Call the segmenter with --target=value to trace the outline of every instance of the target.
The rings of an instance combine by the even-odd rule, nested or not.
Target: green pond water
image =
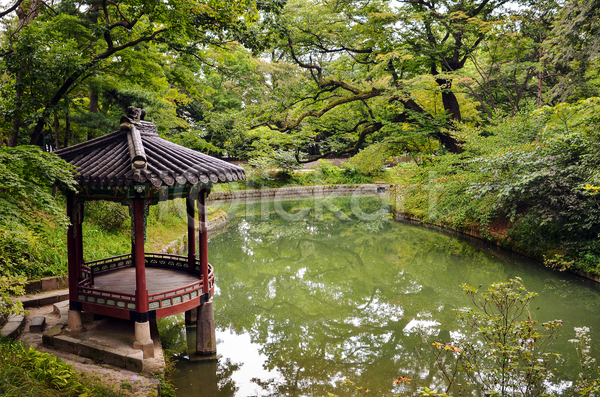
[[[176,352],[178,396],[327,396],[328,392],[343,396],[365,395],[355,387],[369,388],[371,396],[411,395],[421,387],[433,387],[441,391],[443,383],[431,366],[431,355],[420,351],[424,347],[421,335],[428,335],[432,340],[462,333],[454,311],[471,303],[459,287],[463,283],[487,287],[490,283],[521,277],[527,289],[540,294],[532,303],[530,314],[541,321],[563,319],[564,326],[551,350],[561,354],[552,383],[554,392],[564,390],[579,372],[575,348],[567,341],[575,337],[574,327],[589,326],[593,342],[600,342],[600,310],[599,285],[572,274],[552,271],[525,257],[471,239],[406,223],[392,221],[384,202],[376,198],[330,200],[324,204],[310,200],[234,207],[227,207],[231,219],[226,230],[209,238],[209,260],[215,267],[217,289],[214,299],[218,360],[200,361],[192,354],[195,344],[195,328],[185,329],[183,315],[166,318],[159,323],[163,345]],[[410,384],[396,384],[393,379],[402,376],[412,379]]]

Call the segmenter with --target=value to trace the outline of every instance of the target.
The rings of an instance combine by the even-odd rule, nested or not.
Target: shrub
[[[129,211],[128,207],[115,202],[105,201],[100,200],[100,201],[85,202],[85,218],[90,221],[96,224],[103,230],[111,232],[124,229],[127,223],[130,219]]]

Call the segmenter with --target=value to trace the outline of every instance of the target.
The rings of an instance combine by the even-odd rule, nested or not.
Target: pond
[[[420,387],[437,387],[440,392],[443,383],[431,366],[431,357],[421,337],[426,334],[434,341],[461,330],[455,310],[471,303],[459,286],[464,283],[478,287],[520,276],[526,288],[539,294],[530,307],[532,316],[541,321],[562,319],[565,324],[551,350],[562,355],[555,368],[554,390],[561,391],[579,372],[576,350],[568,340],[574,338],[574,327],[590,326],[592,341],[600,341],[600,304],[598,284],[571,274],[552,271],[536,262],[486,243],[412,224],[392,221],[386,204],[377,198],[339,198],[323,202],[310,200],[258,204],[228,208],[230,219],[227,229],[209,239],[209,260],[215,267],[217,288],[214,300],[218,360],[204,361],[194,356],[195,328],[185,329],[183,315],[162,319],[159,325],[164,346],[176,352],[178,396],[326,396],[331,393],[341,396],[362,395],[367,387],[372,396],[412,395]],[[411,384],[394,382],[399,376],[411,379]]]

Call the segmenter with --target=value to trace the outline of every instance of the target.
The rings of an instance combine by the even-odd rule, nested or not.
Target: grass
[[[23,345],[6,339],[0,338],[0,395],[7,397],[67,397],[84,395],[88,397],[123,397],[122,393],[109,386],[105,385],[98,381],[89,379],[55,356],[30,349],[26,349]]]

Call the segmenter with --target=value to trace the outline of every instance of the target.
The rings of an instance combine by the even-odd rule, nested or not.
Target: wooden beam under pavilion
[[[203,286],[203,294],[209,294],[208,269],[208,239],[206,213],[206,201],[207,189],[202,189],[199,193],[199,199],[198,203],[200,223],[199,243],[200,253],[199,251],[200,267],[200,272],[201,276],[204,281]],[[208,300],[208,295],[205,299]]]
[[[196,272],[195,267],[196,250],[195,231],[195,206],[193,197],[188,196],[186,199],[186,205],[188,225],[188,262],[189,270],[192,274]]]
[[[144,240],[144,199],[141,198],[139,193],[137,193],[136,197],[133,201],[134,231],[132,252],[136,271],[136,289],[135,293],[136,299],[136,311],[141,314],[148,312],[148,294],[146,286],[145,261]]]

